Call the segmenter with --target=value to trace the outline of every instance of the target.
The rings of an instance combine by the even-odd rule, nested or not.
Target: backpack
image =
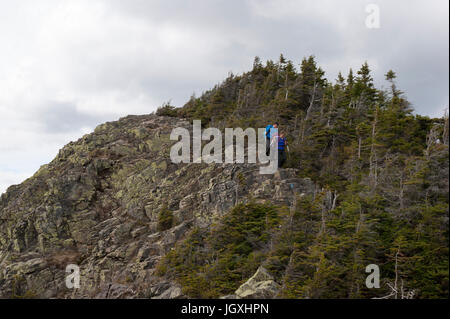
[[[267,125],[265,131],[266,138],[270,138],[270,131],[273,127],[273,125]]]
[[[286,138],[285,137],[281,138],[282,137],[278,138],[278,149],[280,150],[284,150],[286,145],[287,145],[286,140]]]

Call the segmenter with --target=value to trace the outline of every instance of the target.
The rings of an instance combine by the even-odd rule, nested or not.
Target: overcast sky
[[[164,102],[171,100],[173,105],[182,106],[194,91],[198,95],[225,78],[230,70],[237,75],[250,69],[255,56],[276,60],[281,52],[298,65],[303,57],[313,54],[329,79],[334,79],[340,70],[346,75],[350,67],[356,70],[366,59],[373,70],[377,86],[387,86],[382,77],[390,68],[398,73],[397,83],[412,103],[417,113],[432,116],[442,116],[449,103],[448,84],[449,33],[448,0],[393,0],[385,1],[285,0],[226,1],[196,0],[189,1],[113,0],[28,0],[0,0],[0,194],[10,185],[19,183],[31,175],[42,165],[54,158],[61,147],[91,131],[100,123],[126,115],[150,113]],[[368,14],[365,10],[368,3],[378,4],[380,11],[380,29],[370,29],[365,26]]]

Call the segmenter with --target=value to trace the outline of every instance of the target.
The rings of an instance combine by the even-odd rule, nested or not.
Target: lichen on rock
[[[127,116],[117,121],[99,125],[94,132],[66,145],[50,163],[41,167],[35,175],[19,185],[11,186],[0,199],[0,297],[6,298],[32,291],[34,296],[49,298],[154,298],[179,298],[184,296],[176,284],[154,274],[159,261],[194,227],[209,227],[238,203],[251,200],[290,206],[297,193],[314,193],[314,186],[309,180],[297,178],[295,170],[287,169],[276,176],[259,175],[256,164],[174,164],[169,159],[170,147],[174,142],[169,139],[171,130],[176,127],[191,128],[190,123],[182,119],[152,115]],[[67,263],[77,263],[81,272],[81,288],[73,290],[65,287],[65,267]],[[164,206],[170,211],[173,221],[168,227],[158,228],[158,214]],[[17,284],[17,276],[27,277]]]

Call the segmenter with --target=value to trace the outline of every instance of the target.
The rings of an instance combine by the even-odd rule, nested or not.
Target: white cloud
[[[7,188],[12,185],[18,184],[24,181],[24,180],[32,175],[32,173],[18,173],[6,171],[0,171],[0,195],[5,192],[6,192]]]

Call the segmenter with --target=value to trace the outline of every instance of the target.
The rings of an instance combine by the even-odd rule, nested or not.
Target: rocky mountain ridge
[[[162,257],[180,241],[192,227],[209,227],[238,203],[253,201],[293,207],[296,196],[318,192],[311,179],[297,177],[296,169],[281,169],[274,175],[260,175],[257,164],[175,164],[170,161],[170,131],[176,127],[190,128],[190,123],[182,119],[152,115],[130,116],[98,126],[94,132],[66,145],[52,162],[41,167],[35,175],[19,185],[12,186],[1,196],[0,207],[0,297],[83,298],[173,298],[186,297],[176,283],[155,275],[155,268]],[[65,282],[67,264],[77,264],[80,268],[81,280],[80,289],[67,289]],[[173,215],[173,222],[166,230],[160,227],[160,213],[164,208]],[[331,206],[331,198],[329,193],[328,201]]]

